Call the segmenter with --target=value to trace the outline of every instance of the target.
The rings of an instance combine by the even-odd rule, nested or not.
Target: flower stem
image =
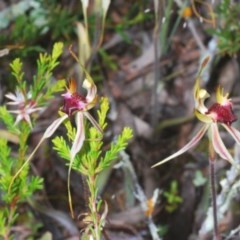
[[[215,167],[216,155],[215,151],[211,142],[209,144],[209,174],[211,191],[212,205],[213,210],[213,214],[214,240],[221,240],[221,238],[219,234],[218,226],[217,211],[216,191],[216,186],[215,171]]]
[[[93,223],[94,231],[95,236],[94,237],[95,240],[100,240],[101,238],[101,232],[100,228],[101,228],[98,215],[97,206],[97,192],[96,179],[95,175],[91,175],[90,177],[89,175],[89,179],[88,183],[90,192],[89,202],[91,203],[89,205],[92,219]]]

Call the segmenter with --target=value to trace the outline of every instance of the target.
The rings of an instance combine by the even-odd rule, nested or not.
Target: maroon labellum
[[[63,94],[64,99],[64,103],[62,109],[61,109],[62,111],[70,116],[76,111],[82,111],[87,103],[86,98],[77,93],[74,93],[69,96],[64,96]]]
[[[228,125],[229,125],[233,124],[231,123],[237,120],[237,116],[235,115],[233,111],[232,106],[231,104],[223,105],[222,105],[218,103],[214,103],[208,110],[206,113],[206,114],[210,114],[214,115],[214,120],[217,122],[224,123]]]

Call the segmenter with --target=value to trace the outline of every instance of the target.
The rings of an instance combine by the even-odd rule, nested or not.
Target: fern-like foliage
[[[31,176],[29,163],[27,162],[29,149],[28,142],[29,137],[38,117],[37,112],[45,107],[49,104],[49,99],[53,98],[55,93],[61,91],[65,85],[65,80],[55,81],[52,80],[53,70],[59,64],[58,60],[63,50],[63,43],[55,43],[52,53],[40,54],[37,64],[37,71],[30,83],[24,78],[23,65],[22,61],[18,58],[14,60],[10,65],[12,74],[16,80],[16,89],[14,93],[9,93],[5,96],[11,101],[11,105],[15,108],[10,112],[6,106],[0,106],[0,119],[4,124],[7,130],[2,130],[0,137],[0,187],[2,207],[0,209],[0,239],[13,239],[11,230],[15,223],[18,217],[18,207],[21,202],[26,202],[28,198],[32,197],[35,191],[43,188],[43,179],[37,176]],[[18,146],[14,146],[14,153],[8,141],[14,138],[14,143]]]
[[[0,120],[4,123],[7,128],[9,132],[16,134],[20,133],[19,132],[18,127],[13,123],[15,122],[14,117],[7,109],[6,106],[1,106],[0,109]]]
[[[54,146],[53,149],[57,151],[60,157],[66,160],[69,160],[70,158],[70,149],[65,139],[62,136],[60,136],[55,137],[52,141]]]
[[[115,143],[112,143],[109,150],[105,152],[104,158],[103,156],[100,161],[97,169],[96,172],[98,172],[98,173],[102,171],[109,166],[110,166],[111,162],[117,158],[117,154],[121,151],[125,149],[129,140],[132,138],[132,129],[131,129],[127,127],[125,128],[124,128],[122,132],[118,137]]]

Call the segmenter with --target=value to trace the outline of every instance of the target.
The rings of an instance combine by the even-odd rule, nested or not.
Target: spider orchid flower
[[[200,88],[200,82],[199,77],[195,84],[194,89],[194,93],[195,107],[194,112],[196,116],[200,121],[204,123],[202,127],[190,141],[182,148],[173,154],[152,166],[155,167],[169,161],[175,158],[184,153],[196,145],[203,137],[206,132],[208,132],[209,140],[212,145],[213,150],[223,159],[227,160],[233,165],[239,169],[236,165],[231,155],[224,144],[220,136],[218,127],[221,125],[227,130],[236,142],[236,143],[240,145],[240,132],[235,128],[230,125],[237,120],[237,116],[233,112],[231,99],[228,98],[228,94],[224,94],[223,89],[219,86],[216,91],[216,102],[208,108],[204,105],[205,100],[210,96],[206,90]]]
[[[6,94],[5,97],[12,101],[6,103],[9,105],[17,106],[17,109],[8,111],[17,115],[15,123],[16,126],[20,121],[26,121],[32,129],[32,126],[31,119],[30,115],[35,112],[41,111],[44,108],[40,107],[36,107],[36,102],[30,99],[26,99],[22,92],[18,91],[16,91],[15,94],[11,93]]]
[[[84,116],[88,118],[93,125],[100,131],[101,130],[98,124],[88,112],[88,110],[92,108],[96,103],[97,97],[97,89],[94,83],[88,73],[86,78],[83,83],[83,88],[87,89],[87,94],[85,97],[77,92],[77,87],[76,83],[72,78],[70,81],[66,93],[62,94],[64,100],[64,104],[61,110],[64,114],[60,118],[56,120],[48,127],[43,136],[42,140],[51,136],[60,125],[66,118],[70,117],[75,113],[75,118],[77,131],[70,151],[70,162],[68,170],[68,185],[67,183],[69,204],[70,210],[72,217],[74,216],[72,204],[72,201],[70,189],[70,174],[72,165],[75,157],[82,147],[83,143],[85,139],[84,126]]]
[[[86,96],[80,95],[82,94],[77,93],[77,88],[76,81],[72,79],[70,80],[68,85],[66,89],[67,91],[63,94],[62,94],[64,102],[63,106],[61,110],[64,114],[59,118],[54,121],[46,130],[43,136],[43,139],[49,138],[64,121],[69,117],[75,114],[76,127],[77,129],[75,139],[74,139],[70,153],[71,159],[73,159],[80,150],[83,144],[85,138],[84,127],[84,116],[88,118],[93,125],[100,131],[101,130],[97,123],[94,119],[87,111],[92,108],[96,103],[97,97],[97,89],[91,78],[86,78],[83,83],[83,87],[88,91]]]

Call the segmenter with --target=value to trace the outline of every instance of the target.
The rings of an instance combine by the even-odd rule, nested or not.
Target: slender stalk
[[[158,38],[155,34],[154,39],[154,74],[155,74],[154,85],[152,91],[152,100],[151,117],[151,123],[154,128],[155,128],[158,120],[158,114],[159,116],[157,105],[157,91],[158,83],[160,79],[160,72],[158,64],[159,43]]]
[[[26,147],[27,145],[27,140],[30,134],[31,130],[30,128],[26,128],[27,123],[23,122],[21,128],[19,136],[19,145],[18,158],[17,169],[19,169],[24,164],[26,157],[26,153],[28,148]]]
[[[157,124],[159,116],[158,101],[157,102],[158,88],[159,82],[161,77],[161,73],[159,67],[159,59],[164,55],[167,53],[170,40],[169,41],[168,34],[170,21],[172,5],[173,5],[173,0],[167,0],[169,1],[161,0],[155,0],[154,2],[155,14],[155,25],[153,34],[154,54],[154,73],[155,77],[152,91],[151,108],[151,125],[155,128]]]
[[[217,213],[216,196],[215,178],[215,163],[210,160],[209,163],[209,171],[210,177],[211,193],[212,201],[213,213],[214,231],[215,239],[217,240],[219,239],[218,234],[219,236],[218,226]]]
[[[221,238],[219,234],[218,226],[217,211],[216,191],[216,184],[215,173],[215,169],[216,153],[211,142],[209,142],[209,173],[211,192],[212,206],[213,210],[213,214],[214,240],[221,240]]]
[[[97,208],[97,194],[96,179],[94,175],[93,176],[89,176],[89,180],[88,183],[90,192],[89,203],[90,210],[93,222],[94,231],[95,237],[94,239],[96,240],[100,240],[101,238],[101,233],[99,220]]]
[[[158,118],[157,99],[157,89],[158,83],[160,79],[159,61],[160,53],[160,48],[159,39],[160,33],[159,35],[160,29],[160,27],[161,23],[160,18],[163,14],[163,3],[162,1],[155,5],[155,24],[153,36],[154,48],[154,72],[155,76],[154,83],[152,91],[151,108],[151,124],[155,129],[156,123],[157,125]]]

